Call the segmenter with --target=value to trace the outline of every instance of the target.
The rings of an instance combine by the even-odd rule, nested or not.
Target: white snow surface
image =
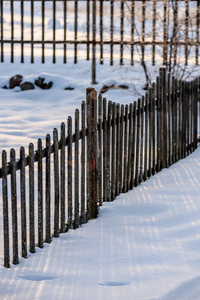
[[[74,231],[70,231],[53,240],[51,244],[45,244],[44,249],[36,248],[36,253],[29,255],[28,259],[20,259],[19,265],[7,269],[3,267],[3,259],[1,259],[0,274],[0,299],[54,299],[91,300],[95,299],[108,300],[128,299],[141,300],[200,300],[200,184],[199,172],[200,168],[200,147],[193,154],[161,172],[127,193],[120,195],[113,203],[104,203],[99,212],[98,218],[89,222]]]

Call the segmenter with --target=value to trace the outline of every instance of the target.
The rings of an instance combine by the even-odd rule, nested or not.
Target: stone
[[[24,77],[18,74],[14,75],[14,76],[10,78],[9,85],[10,89],[12,89],[17,86],[19,86],[22,81],[23,78]]]
[[[72,87],[66,87],[65,90],[74,90],[74,88]]]
[[[30,90],[35,89],[34,85],[30,82],[23,82],[20,86],[22,91]]]
[[[53,83],[51,80],[49,83],[44,83],[44,80],[46,79],[39,77],[39,78],[35,80],[35,85],[41,88],[42,89],[50,89],[52,87]]]

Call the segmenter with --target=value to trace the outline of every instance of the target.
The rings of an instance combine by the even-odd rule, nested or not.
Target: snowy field
[[[49,245],[45,244],[44,249],[36,248],[36,253],[29,255],[27,260],[20,258],[20,264],[7,269],[3,268],[2,213],[0,215],[0,299],[5,300],[39,299],[52,300],[56,299],[91,300],[95,298],[99,300],[122,299],[129,300],[200,300],[200,147],[192,155],[154,176],[147,181],[126,194],[122,194],[112,203],[104,203],[100,210],[98,218],[90,221],[77,230],[62,234]],[[16,149],[18,158],[20,146],[24,146],[27,154],[28,144],[32,141],[36,147],[38,138],[42,138],[44,144],[46,133],[52,134],[54,126],[59,129],[61,122],[66,122],[68,116],[74,117],[74,110],[81,107],[81,101],[85,99],[85,88],[91,86],[91,62],[85,61],[85,53],[80,58],[77,65],[73,65],[73,50],[66,66],[62,64],[62,56],[53,66],[51,57],[46,57],[46,64],[41,64],[41,58],[36,55],[35,63],[30,65],[30,57],[25,58],[25,64],[20,64],[18,55],[14,64],[9,63],[9,56],[5,57],[5,63],[0,64],[0,156],[3,149],[9,151],[12,146]],[[113,67],[109,66],[109,60],[105,61],[105,65],[97,65],[97,81],[96,90],[100,91],[104,84],[118,86],[124,84],[128,85],[129,90],[111,89],[103,95],[109,100],[126,104],[135,101],[144,94],[145,76],[137,58],[134,66],[130,66],[129,61],[125,59],[125,66],[119,66],[119,61],[115,61]],[[33,90],[22,92],[18,86],[12,90],[1,88],[9,85],[9,78],[16,74],[21,74],[24,81],[34,82],[37,77],[44,77],[47,82],[52,81],[54,86],[49,90],[41,90],[38,86]],[[147,62],[148,71],[152,81],[157,78],[159,60],[154,68]],[[200,75],[200,68],[189,65],[188,72],[192,71],[190,78]],[[10,24],[8,10],[4,17],[4,27],[10,32],[6,24]],[[2,208],[1,187],[0,185],[0,208]],[[51,17],[46,20],[51,28]],[[31,27],[26,25],[28,35]],[[67,86],[75,90],[64,90]],[[38,17],[38,23],[42,20]]]
[[[200,300],[200,181],[199,173],[200,167],[200,147],[192,155],[154,176],[144,183],[126,194],[120,196],[112,203],[104,203],[97,219],[91,221],[75,231],[71,230],[66,234],[61,234],[60,238],[56,239],[49,245],[45,244],[44,249],[36,249],[36,253],[31,255],[27,260],[20,258],[20,264],[9,269],[3,268],[2,258],[0,269],[0,299],[18,300],[25,299],[53,299],[90,300],[96,299],[103,300],[117,299],[136,300]]]

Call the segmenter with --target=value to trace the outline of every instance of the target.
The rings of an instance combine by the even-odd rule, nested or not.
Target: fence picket
[[[111,175],[112,173],[111,180],[111,200],[113,201],[115,198],[116,190],[116,163],[117,165],[116,156],[116,104],[117,103],[113,102],[112,107],[112,162]]]
[[[120,161],[119,170],[119,193],[122,193],[123,191],[123,170],[124,150],[123,144],[124,140],[124,118],[125,120],[124,111],[124,105],[121,105],[121,109],[120,126],[120,132],[119,130],[120,137],[119,150],[120,148],[119,157]]]
[[[17,264],[19,263],[18,256],[18,232],[17,213],[17,193],[16,188],[17,190],[16,183],[16,161],[15,150],[12,148],[10,152],[10,156],[11,174],[11,192],[12,210],[12,228],[13,246],[13,264]]]
[[[30,252],[33,253],[35,252],[35,220],[34,205],[35,207],[34,200],[35,202],[34,197],[34,146],[31,142],[29,145],[29,223],[30,241]]]
[[[61,215],[60,222],[61,220],[60,232],[63,233],[66,231],[65,218],[65,123],[61,123],[61,130],[60,149],[61,147],[60,154],[60,217]]]
[[[43,248],[43,180],[42,155],[42,140],[40,139],[38,139],[38,178],[38,246],[39,248]]]
[[[140,156],[139,157],[140,149],[140,134],[141,118],[141,99],[139,98],[137,102],[137,120],[136,137],[136,162],[135,175],[135,187],[137,187],[139,183],[139,168],[140,164],[139,160]]]
[[[24,38],[24,3],[22,0],[20,4],[21,16],[21,39],[23,42]],[[21,63],[24,63],[24,45],[22,41],[21,46]]]
[[[107,186],[106,182],[107,176],[107,102],[106,98],[103,98],[103,201],[107,201]]]
[[[98,134],[98,178],[99,188],[98,186],[99,194],[99,206],[102,206],[102,178],[103,180],[102,171],[102,135],[102,125],[103,121],[102,112],[102,96],[103,95],[99,94],[98,101],[98,127],[99,125]]]
[[[120,105],[121,104],[117,103],[116,108],[116,191],[115,196],[118,196],[120,192],[120,163],[121,159],[120,154],[120,121]]]
[[[7,154],[5,150],[3,150],[2,153],[2,183],[3,203],[3,224],[4,244],[4,267],[10,268],[10,260],[9,247],[10,249],[9,242],[9,225],[8,206],[8,192],[7,173],[8,175],[7,168]]]
[[[144,175],[143,177],[144,181],[147,180],[148,175],[147,171],[148,161],[148,130],[149,114],[149,95],[147,92],[145,95],[145,139],[144,144],[145,142],[144,149]]]
[[[24,147],[21,147],[20,150],[20,187],[21,205],[21,239],[22,253],[22,257],[27,258],[27,235],[26,210],[26,191],[25,172],[25,151]]]
[[[53,132],[53,136],[54,154],[54,237],[59,237],[59,231],[60,233],[59,226],[59,173],[58,154],[58,132],[56,128],[54,128]]]
[[[4,8],[3,10],[4,4],[4,0],[0,1],[0,11],[1,19],[0,17],[1,29],[1,62],[4,62],[4,41],[3,43],[4,35],[4,28],[3,24],[4,25],[3,21],[4,19],[3,20],[4,16]]]
[[[76,109],[75,114],[75,165],[74,184],[74,229],[78,228],[80,224],[79,221],[79,111],[80,110]]]
[[[124,164],[123,181],[123,192],[126,193],[128,189],[127,182],[128,184],[127,179],[127,160],[128,156],[127,153],[128,155],[127,145],[128,139],[127,141],[128,137],[128,105],[126,105],[125,108],[124,127]]]
[[[51,204],[51,171],[50,166],[51,161],[50,157],[51,145],[50,136],[48,133],[46,136],[46,190],[45,197],[46,201],[45,206],[46,216],[45,214],[46,224],[46,228],[45,241],[46,243],[50,243],[51,241],[51,229],[50,220],[51,216],[50,212]]]
[[[80,224],[84,224],[86,222],[85,203],[85,162],[86,164],[85,158],[86,152],[85,145],[86,129],[85,118],[86,114],[86,110],[85,101],[82,101],[81,110],[82,114],[81,119],[82,125],[82,129],[81,146],[81,215]]]
[[[133,130],[132,132],[133,126],[133,105],[134,104],[130,103],[129,108],[129,127],[128,144],[128,176],[127,174],[128,180],[128,190],[132,189],[131,184],[131,166],[132,152],[133,140],[132,142],[133,138]]]
[[[72,118],[70,117],[68,117],[68,230],[73,228],[73,219],[72,204]]]

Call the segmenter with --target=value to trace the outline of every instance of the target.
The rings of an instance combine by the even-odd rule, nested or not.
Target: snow
[[[200,266],[199,248],[200,244],[200,181],[199,177],[200,159],[200,147],[193,154],[161,172],[127,193],[120,195],[113,203],[104,203],[99,212],[98,218],[89,222],[76,230],[61,235],[58,239],[54,239],[50,245],[45,244],[44,249],[36,248],[36,253],[29,255],[28,259],[20,259],[19,265],[6,269],[0,266],[0,299],[61,299],[65,298],[75,300],[106,299],[169,300],[199,300]]]
[[[74,231],[72,230],[53,239],[51,245],[44,243],[44,249],[36,248],[36,253],[29,255],[28,259],[20,258],[19,264],[8,269],[3,267],[3,248],[2,213],[0,215],[0,299],[38,299],[53,299],[91,300],[95,298],[101,300],[116,300],[120,299],[133,300],[200,300],[200,287],[200,179],[199,175],[200,165],[200,147],[195,152],[185,159],[162,171],[126,194],[121,194],[113,203],[104,203],[99,212],[98,218],[90,221]],[[85,53],[79,49],[79,57],[77,66],[73,64],[73,48],[68,50],[69,57],[66,66],[62,62],[62,53],[57,49],[58,58],[56,64],[52,64],[52,59],[48,53],[51,49],[46,49],[47,56],[44,65],[38,55],[39,50],[35,49],[35,63],[30,65],[30,56],[25,56],[25,64],[19,64],[20,56],[16,55],[14,64],[9,63],[9,56],[5,56],[5,62],[0,65],[0,151],[15,148],[19,158],[19,147],[24,146],[27,151],[30,141],[36,146],[38,137],[44,141],[47,133],[51,134],[54,127],[59,128],[61,123],[66,121],[70,114],[73,118],[75,109],[80,108],[82,100],[85,100],[85,88],[91,85],[91,62],[85,61]],[[104,66],[97,63],[97,83],[96,87],[98,93],[104,85],[114,84],[118,86],[123,84],[128,85],[129,90],[112,89],[107,91],[103,96],[116,102],[127,104],[137,100],[144,92],[145,78],[139,59],[136,54],[135,66],[130,66],[130,60],[125,59],[124,66],[119,66],[119,60],[114,60],[114,66],[109,66],[109,61],[105,60]],[[39,77],[45,78],[45,82],[53,81],[53,87],[49,90],[41,90],[38,86],[33,90],[21,92],[18,87],[12,90],[1,88],[9,84],[9,78],[17,74],[21,74],[24,81],[34,82]],[[155,68],[147,60],[147,65],[151,79],[155,81],[161,61],[158,59]],[[51,37],[52,20],[51,5],[47,2],[49,10],[46,21],[48,28],[46,36]],[[10,32],[10,17],[7,6],[7,12],[4,16],[4,22],[8,39]],[[193,70],[191,76],[199,76],[200,71],[199,67],[188,66],[188,71]],[[26,14],[25,35],[30,33],[30,18]],[[68,27],[68,37],[73,34],[73,16]],[[56,24],[59,36],[64,24],[58,20]],[[84,19],[80,18],[80,28],[85,34]],[[0,195],[0,208],[2,212],[2,199]],[[64,90],[71,86],[74,90]],[[62,6],[58,13],[62,14]],[[16,45],[15,54],[19,50]],[[40,25],[39,16],[36,20]]]

